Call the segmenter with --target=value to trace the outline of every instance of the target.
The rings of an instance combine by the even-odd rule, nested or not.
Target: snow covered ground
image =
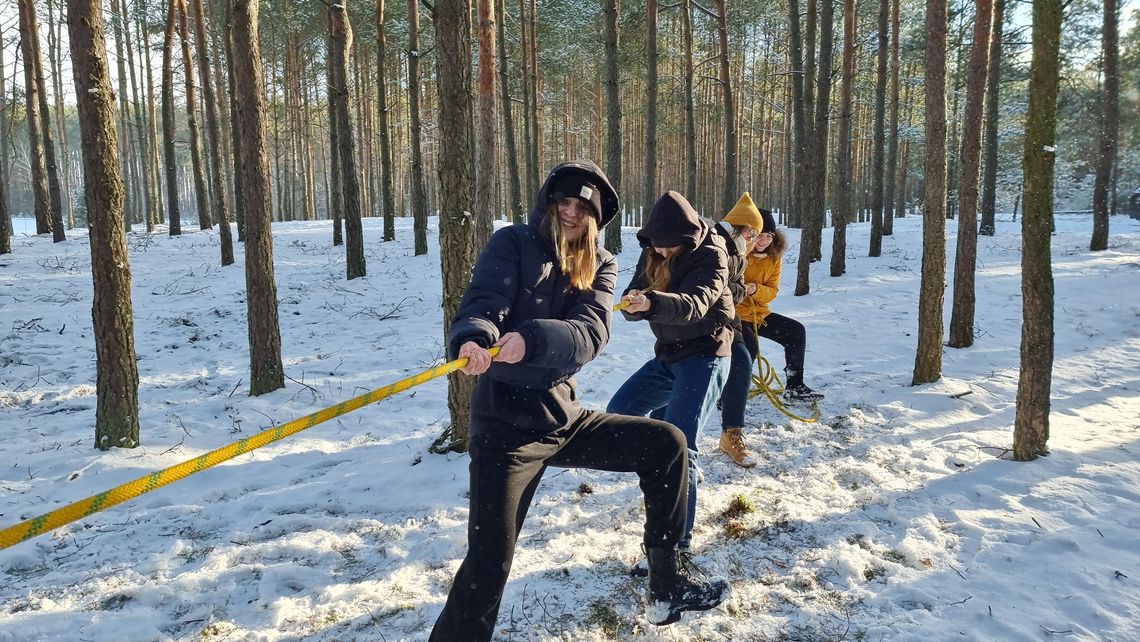
[[[545,478],[524,529],[498,622],[500,640],[1140,640],[1140,222],[1115,216],[1108,252],[1088,253],[1089,220],[1061,217],[1053,243],[1057,311],[1051,454],[1032,463],[1010,462],[1021,320],[1020,224],[1002,220],[996,236],[979,238],[977,344],[968,350],[945,349],[941,382],[912,388],[922,221],[898,219],[881,258],[867,259],[868,224],[850,226],[846,276],[828,277],[829,230],[823,262],[813,265],[811,295],[792,297],[798,233],[791,229],[784,290],[772,308],[805,322],[809,335],[807,382],[827,394],[819,424],[790,421],[759,398],[750,403],[746,439],[762,462],[751,471],[737,468],[715,449],[719,418],[707,425],[701,443],[704,476],[695,536],[698,564],[733,581],[734,596],[720,608],[661,629],[642,618],[644,582],[625,573],[638,556],[643,509],[632,475],[552,469]],[[426,452],[447,423],[445,384],[437,380],[0,552],[0,642],[43,640],[106,642],[166,640],[426,640],[465,548],[467,457]],[[442,357],[438,246],[422,257],[412,256],[410,220],[400,219],[396,242],[381,243],[381,221],[365,220],[368,278],[345,281],[343,248],[331,248],[328,222],[277,224],[273,227],[286,389],[249,398],[243,262],[220,269],[217,233],[192,231],[178,238],[134,232],[129,238],[140,383],[141,447],[103,452],[93,449],[95,396],[89,249],[82,229],[61,244],[30,235],[20,219],[12,253],[0,258],[0,525],[2,528],[426,369]],[[586,405],[597,408],[652,353],[649,329],[617,318],[609,347],[577,377]],[[632,228],[627,228],[620,283],[627,282],[636,257]],[[764,343],[761,350],[782,368],[778,345]],[[950,222],[948,244],[952,267],[955,222]]]

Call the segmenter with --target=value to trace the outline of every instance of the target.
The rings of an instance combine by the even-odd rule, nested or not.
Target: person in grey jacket
[[[661,626],[679,620],[683,612],[712,609],[726,598],[730,589],[724,580],[695,581],[678,567],[677,549],[686,521],[688,463],[684,435],[672,424],[647,418],[627,417],[582,409],[572,375],[601,352],[608,341],[617,269],[613,256],[598,246],[599,231],[618,214],[617,194],[599,168],[589,161],[577,161],[555,166],[537,195],[528,223],[498,229],[481,255],[448,333],[450,356],[469,359],[462,373],[479,376],[471,402],[469,547],[430,638],[435,641],[491,640],[520,529],[541,477],[548,466],[589,468],[637,474],[645,497],[646,519],[643,540],[651,562],[647,619]],[[495,345],[501,350],[493,359],[487,350]]]
[[[689,548],[696,504],[696,455],[699,430],[717,401],[728,375],[735,314],[729,274],[729,261],[725,242],[679,193],[669,190],[653,205],[646,223],[637,235],[643,250],[637,269],[622,299],[630,304],[621,312],[631,321],[646,320],[655,337],[654,355],[617,390],[606,411],[637,416],[658,415],[684,432],[690,457],[687,518],[680,548]]]

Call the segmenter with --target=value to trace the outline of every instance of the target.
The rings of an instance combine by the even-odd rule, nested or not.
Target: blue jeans
[[[652,415],[676,426],[685,435],[689,451],[689,472],[688,509],[681,546],[688,547],[695,518],[697,466],[696,457],[698,435],[703,424],[719,398],[728,376],[730,358],[698,355],[667,364],[656,358],[647,362],[622,385],[609,402],[606,412],[638,416]]]
[[[757,352],[757,341],[751,325],[746,325],[742,333],[738,334],[732,344],[731,364],[727,381],[724,388],[721,399],[722,430],[733,427],[743,427],[745,410],[751,386]]]

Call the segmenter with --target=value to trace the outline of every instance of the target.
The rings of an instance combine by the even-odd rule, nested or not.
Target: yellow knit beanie
[[[757,232],[765,231],[762,216],[759,210],[751,198],[749,192],[744,192],[732,209],[724,216],[723,221],[735,226],[744,226],[752,228]]]

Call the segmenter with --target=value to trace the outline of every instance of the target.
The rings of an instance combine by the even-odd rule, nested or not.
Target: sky
[[[705,573],[729,578],[733,594],[720,608],[656,628],[644,618],[646,583],[626,573],[640,555],[641,494],[631,474],[549,469],[524,526],[499,619],[495,640],[1137,640],[1140,623],[1140,254],[1140,221],[1113,217],[1108,251],[1090,254],[1088,217],[1061,216],[1052,240],[1056,311],[1050,454],[1033,462],[1011,462],[1021,320],[1020,223],[1000,218],[996,236],[979,238],[975,346],[944,350],[941,381],[912,387],[921,252],[921,220],[899,218],[880,258],[867,259],[868,223],[849,227],[846,275],[828,277],[831,233],[825,230],[824,260],[811,268],[812,294],[791,296],[799,233],[790,229],[783,288],[772,309],[804,322],[808,333],[806,382],[826,394],[816,424],[787,418],[760,397],[749,402],[744,433],[760,465],[742,470],[717,451],[718,416],[708,422],[699,443],[702,476],[694,535],[696,562]],[[445,382],[435,380],[0,552],[0,642],[426,640],[466,547],[468,456],[427,452],[448,423]],[[286,388],[255,398],[249,396],[242,250],[233,266],[220,268],[217,231],[189,231],[178,238],[135,231],[128,237],[140,386],[141,446],[104,452],[93,449],[95,392],[89,248],[84,230],[71,230],[65,243],[28,235],[28,220],[18,219],[12,252],[0,261],[0,529],[424,370],[442,357],[439,260],[433,217],[429,255],[413,257],[410,219],[397,219],[397,241],[381,243],[381,220],[364,221],[368,277],[345,281],[343,248],[332,248],[328,222],[274,224],[273,236]],[[617,319],[606,350],[577,375],[583,405],[596,410],[653,352],[647,325]],[[619,257],[619,287],[628,282],[637,256],[629,249]],[[761,353],[781,369],[780,347],[764,341]],[[947,232],[948,266],[954,265],[955,222]],[[625,247],[634,248],[633,228],[624,229]]]

